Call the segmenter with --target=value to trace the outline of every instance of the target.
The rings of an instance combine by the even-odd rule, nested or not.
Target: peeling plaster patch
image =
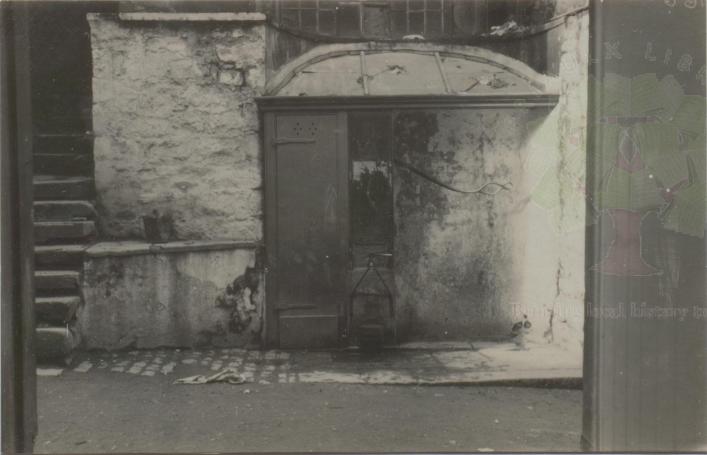
[[[218,78],[220,83],[238,87],[242,87],[245,83],[245,76],[243,70],[237,69],[224,68],[219,71]]]
[[[252,296],[257,293],[260,280],[258,271],[252,267],[246,267],[245,273],[234,279],[232,283],[228,285],[224,292],[217,297],[216,302],[216,307],[230,309],[230,315],[228,325],[228,331],[235,333],[241,333],[249,327],[253,319],[253,315],[257,313],[257,307],[252,300]]]

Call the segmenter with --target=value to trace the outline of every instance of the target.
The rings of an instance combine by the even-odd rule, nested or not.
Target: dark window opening
[[[367,255],[371,253],[391,252],[393,247],[393,205],[391,161],[392,151],[392,121],[390,112],[351,112],[349,116],[349,144],[351,161],[350,186],[351,240],[353,267],[366,267]],[[388,264],[379,264],[385,268]]]

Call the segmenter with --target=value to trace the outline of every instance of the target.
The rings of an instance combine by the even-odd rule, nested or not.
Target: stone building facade
[[[155,12],[135,10],[89,15],[93,72],[93,120],[96,205],[100,241],[85,250],[82,279],[83,304],[78,311],[78,330],[86,348],[222,345],[316,346],[326,342],[303,334],[328,331],[327,325],[306,325],[318,314],[314,308],[291,312],[301,319],[289,319],[279,310],[283,300],[273,289],[273,269],[286,267],[272,253],[273,236],[267,228],[277,210],[266,196],[276,185],[296,189],[309,184],[306,174],[290,183],[267,173],[278,133],[268,130],[268,121],[281,115],[309,117],[333,112],[345,118],[347,166],[355,161],[355,147],[387,124],[379,143],[389,156],[384,173],[390,184],[384,199],[390,206],[383,249],[393,254],[392,264],[383,265],[383,279],[395,295],[395,341],[442,340],[495,340],[507,338],[512,323],[527,315],[533,324],[532,336],[538,341],[561,343],[573,349],[581,345],[583,316],[585,197],[583,192],[587,85],[588,19],[585,4],[535,2],[527,24],[517,24],[511,16],[494,25],[486,14],[488,30],[455,40],[416,36],[338,41],[315,27],[294,35],[283,26],[289,13],[280,6],[249,12]],[[368,250],[351,247],[359,214],[352,212],[360,163],[344,171],[349,194],[344,213],[350,258],[343,262],[344,284],[332,314],[339,344],[344,343],[348,295],[365,267]],[[156,215],[166,226],[162,244],[146,239],[144,217]],[[449,14],[450,21],[467,25],[468,7]],[[409,22],[397,22],[401,34],[409,31],[416,12],[406,11]],[[419,82],[437,71],[436,63],[446,68],[435,83]],[[464,194],[492,182],[488,192]],[[455,59],[472,69],[454,72]],[[436,17],[431,1],[424,22]],[[369,68],[346,66],[360,58]],[[311,219],[313,233],[324,220]],[[376,73],[376,58],[387,59]],[[468,93],[459,84],[472,80]],[[366,126],[366,118],[381,119]]]

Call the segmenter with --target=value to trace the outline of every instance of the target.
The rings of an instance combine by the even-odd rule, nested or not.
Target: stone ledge
[[[221,250],[230,250],[237,249],[250,250],[259,248],[261,244],[257,242],[240,241],[230,240],[189,240],[187,241],[177,241],[157,244],[140,241],[125,241],[105,242],[97,243],[85,250],[85,255],[89,258],[120,256],[144,255],[151,254],[164,254],[190,252],[199,252]]]
[[[125,21],[162,22],[257,22],[264,22],[266,18],[265,14],[254,12],[243,12],[239,13],[219,12],[195,13],[157,12],[126,12],[117,14],[119,19]]]

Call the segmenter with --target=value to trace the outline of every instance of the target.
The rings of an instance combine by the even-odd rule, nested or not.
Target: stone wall
[[[151,22],[129,21],[106,15],[89,15],[93,61],[93,122],[96,189],[101,231],[105,238],[139,238],[143,235],[141,217],[154,211],[170,214],[174,221],[174,236],[179,239],[223,239],[256,240],[262,238],[261,157],[257,108],[253,99],[265,85],[265,25],[261,22]]]
[[[585,199],[584,189],[588,30],[588,14],[580,12],[547,33],[548,47],[559,46],[560,101],[553,110],[510,108],[498,109],[402,110],[394,118],[395,158],[465,191],[489,182],[512,183],[513,187],[494,196],[454,193],[398,166],[395,170],[395,277],[402,339],[478,339],[507,337],[512,323],[526,313],[533,324],[532,336],[538,341],[580,346],[583,320]],[[204,22],[144,23],[103,16],[90,17],[94,65],[94,114],[96,181],[102,233],[119,239],[142,236],[141,216],[156,210],[173,215],[176,237],[184,239],[226,238],[252,240],[262,239],[261,152],[257,109],[253,100],[265,84],[265,27],[259,23]],[[101,305],[102,279],[110,279],[110,265],[99,261],[86,265],[92,302]],[[212,303],[220,282],[181,313],[187,326],[200,317],[193,310]],[[213,324],[222,317],[209,319],[196,332],[172,326],[176,333],[188,333],[189,343],[204,339],[199,330],[224,334]],[[136,258],[126,266],[158,280],[161,265]],[[125,293],[126,307],[134,306],[142,294]]]
[[[111,242],[96,245],[87,250],[84,264],[82,285],[84,304],[78,313],[78,325],[84,348],[91,349],[152,348],[161,346],[182,347],[213,346],[245,346],[259,344],[262,327],[263,302],[262,279],[256,268],[256,248],[220,242],[175,242],[161,246],[137,242]]]

